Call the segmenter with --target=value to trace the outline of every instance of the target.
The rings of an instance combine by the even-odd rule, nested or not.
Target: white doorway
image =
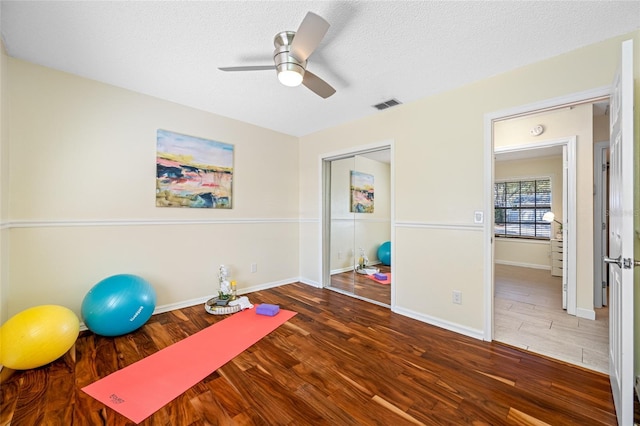
[[[585,111],[588,104],[608,98],[609,94],[607,89],[596,90],[491,114],[485,115],[485,143],[487,156],[485,158],[485,204],[487,217],[493,217],[494,154],[494,123],[503,120],[531,116],[539,113],[573,109]],[[576,260],[577,240],[577,233],[575,228],[577,223],[577,210],[575,198],[576,190],[576,139],[572,136],[573,142],[567,142],[567,138],[537,143],[529,142],[530,146],[521,143],[520,148],[535,149],[536,145],[555,144],[564,144],[568,150],[564,161],[574,163],[565,170],[569,173],[566,182],[574,188],[566,193],[570,199],[564,204],[571,212],[563,213],[563,239],[566,243],[565,256],[566,261],[564,265],[567,281],[567,313],[582,318],[595,319],[595,313],[593,309],[577,308],[576,280],[578,277]],[[495,243],[493,223],[488,221],[485,225],[486,249],[488,254],[486,263],[485,286],[485,340],[493,340],[494,336],[494,275]],[[589,263],[593,254],[589,253]]]
[[[576,200],[576,137],[572,136],[564,139],[541,141],[537,143],[508,146],[494,148],[495,157],[509,155],[514,158],[532,158],[536,156],[542,156],[557,152],[562,154],[562,176],[558,176],[562,187],[562,195],[561,200],[555,201],[561,207],[554,209],[562,213],[560,227],[562,234],[560,239],[563,243],[562,278],[562,306],[569,315],[576,315],[577,298],[576,279],[576,258],[577,236],[575,225],[577,221]],[[555,223],[551,222],[551,230],[553,231]],[[551,232],[550,239],[553,239],[555,232]],[[552,220],[559,222],[556,218]]]
[[[575,160],[576,140],[574,136],[566,139],[544,141],[534,144],[495,147],[494,182],[509,180],[511,184],[532,182],[545,183],[546,192],[536,193],[534,204],[529,201],[520,209],[521,215],[531,216],[525,220],[534,220],[535,224],[520,225],[527,227],[523,233],[514,237],[513,232],[502,234],[496,229],[494,262],[537,269],[549,269],[552,276],[560,276],[562,308],[575,315],[576,288],[575,259],[575,238],[566,237],[576,232],[569,232],[569,224],[576,223],[576,167]]]
[[[495,177],[497,196],[502,196],[499,185],[507,185],[508,206],[498,198],[496,202],[496,228],[494,260],[494,340],[526,350],[596,370],[603,373],[607,371],[607,334],[605,324],[598,322],[599,326],[581,330],[592,334],[592,339],[583,339],[578,330],[584,320],[576,318],[576,233],[570,225],[576,223],[576,166],[575,161],[576,137],[566,139],[542,141],[538,143],[495,148]],[[502,215],[498,214],[501,210],[514,213],[520,212],[522,234],[517,233],[518,226],[507,220],[507,225],[516,228],[503,234]],[[526,193],[520,194],[520,201],[516,190],[519,183],[523,187],[534,183],[536,188],[535,204]],[[564,257],[561,250],[559,261],[561,272],[556,272],[555,246],[564,246]],[[555,212],[556,220],[544,221],[545,212]],[[496,131],[497,137],[503,136],[503,132]]]

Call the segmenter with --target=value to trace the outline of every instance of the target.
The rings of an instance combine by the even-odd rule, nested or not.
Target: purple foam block
[[[375,279],[382,280],[387,280],[388,276],[386,274],[380,273],[376,273],[373,275]]]
[[[270,316],[274,316],[278,313],[280,309],[278,305],[268,304],[260,304],[256,309],[256,313],[262,315]]]

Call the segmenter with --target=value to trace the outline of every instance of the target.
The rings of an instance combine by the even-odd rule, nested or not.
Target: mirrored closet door
[[[324,193],[329,197],[329,206],[325,211],[330,215],[328,236],[329,244],[328,262],[329,266],[327,287],[365,299],[386,305],[390,305],[391,271],[390,257],[391,209],[390,155],[389,148],[371,152],[355,154],[347,157],[331,160],[328,169],[330,176],[326,181],[330,189]]]
[[[350,171],[355,168],[355,157],[350,157],[331,161],[330,166],[330,245],[330,287],[350,293],[355,293],[355,253],[354,249],[355,229],[355,213],[350,211],[350,198],[349,181]]]

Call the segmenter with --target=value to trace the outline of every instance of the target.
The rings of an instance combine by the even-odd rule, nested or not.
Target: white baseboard
[[[306,285],[312,286],[316,288],[323,288],[322,284],[316,281],[312,280],[302,277],[301,277],[297,280],[300,282]]]
[[[439,319],[413,311],[408,309],[397,307],[392,308],[393,312],[406,316],[437,327],[474,338],[480,340],[484,340],[484,334],[483,330],[474,329]]]
[[[497,264],[512,266],[524,267],[529,268],[547,270],[551,270],[551,266],[549,265],[532,264],[521,262],[517,262],[501,260],[494,260],[494,263]]]
[[[237,294],[241,295],[246,294],[277,287],[284,285],[290,284],[300,281],[299,277],[294,277],[286,279],[267,283],[266,283],[249,287],[244,289]]]
[[[356,266],[352,267],[348,266],[343,268],[334,269],[330,271],[330,275],[333,275],[345,272],[354,271],[356,268]],[[383,263],[379,261],[373,261],[375,262],[370,262],[366,265],[369,266],[373,266]]]
[[[206,301],[213,297],[213,294],[201,297],[163,305],[157,306],[151,315],[156,315],[162,313],[193,306],[206,303]],[[299,281],[297,277],[258,285],[257,285],[246,288],[238,292],[238,295],[241,295],[277,287]],[[84,331],[88,330],[84,322],[80,322],[80,331]]]
[[[596,318],[595,310],[591,309],[577,308],[576,312],[576,316],[578,317],[587,319],[591,320],[595,320]]]
[[[347,267],[342,268],[334,269],[330,271],[330,275],[333,275],[345,272],[353,271],[356,268],[347,266]]]

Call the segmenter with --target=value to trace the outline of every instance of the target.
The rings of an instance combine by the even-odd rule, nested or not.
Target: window
[[[494,186],[494,196],[495,218],[494,223],[495,235],[501,237],[531,238],[538,239],[550,239],[551,224],[542,220],[543,215],[551,210],[551,183],[549,178],[515,181],[496,182]]]

